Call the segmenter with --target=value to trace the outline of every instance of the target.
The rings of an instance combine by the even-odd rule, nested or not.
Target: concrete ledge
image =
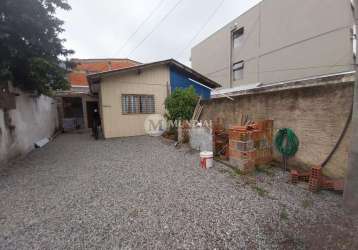
[[[211,98],[215,99],[228,98],[224,95],[232,97],[247,95],[266,93],[281,91],[295,89],[323,86],[342,84],[353,84],[355,80],[355,76],[354,72],[345,72],[345,73],[323,76],[292,81],[281,82],[275,83],[261,84],[257,84],[256,87],[252,87],[252,88],[239,91],[234,91],[230,93],[229,88],[227,92],[217,94],[213,93]]]

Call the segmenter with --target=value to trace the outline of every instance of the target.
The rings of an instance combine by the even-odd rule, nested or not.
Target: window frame
[[[237,29],[236,29],[232,31],[232,39],[231,37],[232,43],[232,47],[233,49],[237,49],[241,47],[242,43],[242,42],[244,35],[245,30],[244,27],[242,27]],[[241,37],[241,43],[240,41],[236,43],[235,42],[236,39],[240,39]]]
[[[245,66],[244,60],[240,60],[242,61],[239,61],[233,64],[232,67],[233,81],[238,81],[243,79],[244,77],[244,64]],[[241,76],[240,78],[236,78],[235,76],[235,72],[238,71],[242,71]],[[241,66],[236,67],[234,66],[239,65]]]
[[[121,96],[122,114],[125,115],[129,115],[148,114],[155,114],[156,110],[155,105],[155,95],[141,94],[122,94]],[[144,106],[142,100],[145,100],[145,98],[147,102],[147,106]],[[148,105],[148,102],[151,102],[152,107]],[[132,105],[133,101],[135,104],[135,106]]]

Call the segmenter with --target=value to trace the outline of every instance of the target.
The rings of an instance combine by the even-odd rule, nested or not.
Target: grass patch
[[[311,200],[303,200],[302,203],[302,207],[306,209],[310,207],[312,207],[313,203]]]
[[[269,176],[274,176],[274,174],[272,170],[271,171],[272,166],[268,165],[260,165],[256,167],[256,172],[261,173],[263,173]]]
[[[233,169],[232,170],[233,175],[238,176],[242,176],[243,175],[242,171],[241,171],[238,169],[235,168]]]
[[[256,191],[258,195],[262,197],[266,197],[267,196],[269,192],[266,190],[256,185],[252,187],[254,191]]]
[[[137,209],[133,209],[133,210],[129,212],[129,216],[133,218],[138,217],[139,213],[139,210]]]
[[[230,169],[230,170],[226,171],[229,172],[231,176],[235,177],[239,176],[243,176],[244,175],[243,172],[238,169],[234,166],[232,166],[229,162],[221,160],[219,157],[214,157],[214,160],[224,165]]]
[[[286,209],[285,208],[281,210],[280,215],[280,219],[283,220],[288,220],[288,213]]]
[[[231,171],[225,168],[218,168],[218,171],[221,173],[229,173],[230,175]]]

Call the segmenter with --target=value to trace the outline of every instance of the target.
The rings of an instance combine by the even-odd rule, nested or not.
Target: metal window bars
[[[124,94],[126,95],[122,95],[122,113],[125,114],[150,114],[155,113],[155,102],[154,95],[144,95]]]

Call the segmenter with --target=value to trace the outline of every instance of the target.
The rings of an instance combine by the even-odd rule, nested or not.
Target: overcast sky
[[[59,11],[57,16],[65,21],[65,32],[60,36],[67,39],[66,47],[75,50],[74,58],[130,58],[142,62],[148,62],[170,58],[174,58],[190,66],[190,49],[195,45],[232,20],[259,2],[261,0],[67,0],[73,9],[69,11]],[[134,31],[138,32],[133,36]]]

